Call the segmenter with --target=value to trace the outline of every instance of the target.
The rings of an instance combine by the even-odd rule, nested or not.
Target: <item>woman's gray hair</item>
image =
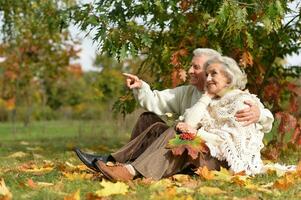
[[[209,59],[204,65],[205,70],[207,69],[209,65],[216,63],[217,63],[221,64],[224,70],[225,74],[230,81],[230,83],[229,87],[236,89],[244,89],[247,83],[247,76],[244,71],[240,69],[240,68],[235,60],[229,57],[225,56],[219,56],[221,57],[216,57],[212,59]]]
[[[193,55],[196,57],[201,56],[206,56],[210,59],[216,57],[220,57],[221,55],[220,53],[215,50],[208,48],[198,48],[193,51]]]

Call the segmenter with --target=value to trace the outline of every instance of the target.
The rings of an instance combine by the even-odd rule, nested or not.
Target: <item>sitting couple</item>
[[[205,166],[210,170],[219,170],[221,166],[228,168],[236,173],[243,171],[247,174],[255,174],[261,172],[262,164],[260,152],[263,146],[262,142],[263,134],[272,130],[273,116],[270,111],[265,108],[256,96],[244,90],[247,80],[245,75],[234,60],[228,57],[224,57],[214,50],[210,49],[196,49],[189,69],[190,85],[178,87],[161,91],[151,90],[149,85],[134,75],[125,74],[128,87],[133,90],[136,99],[147,111],[140,116],[134,128],[129,142],[117,151],[113,153],[108,157],[91,155],[75,149],[80,160],[89,167],[100,172],[110,181],[131,180],[137,176],[141,176],[158,180],[162,178],[171,176],[182,171],[187,168]],[[199,135],[206,143],[211,152],[200,154],[194,160],[185,152],[179,156],[174,156],[171,150],[166,147],[169,140],[175,137],[175,129],[180,132],[187,132]],[[169,127],[159,116],[169,112],[178,114],[180,122],[174,127]],[[117,162],[112,166],[106,165],[107,161]]]

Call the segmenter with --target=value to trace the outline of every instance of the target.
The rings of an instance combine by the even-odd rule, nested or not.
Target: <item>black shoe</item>
[[[114,158],[112,156],[104,155],[95,155],[82,152],[79,148],[75,148],[74,150],[78,157],[86,166],[95,171],[100,172],[95,164],[95,162],[98,160],[100,160],[104,162],[110,161],[114,161]]]

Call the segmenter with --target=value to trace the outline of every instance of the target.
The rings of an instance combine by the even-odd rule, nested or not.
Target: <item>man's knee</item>
[[[143,118],[161,118],[159,116],[152,112],[144,112],[139,116],[139,120],[141,118],[145,119]]]

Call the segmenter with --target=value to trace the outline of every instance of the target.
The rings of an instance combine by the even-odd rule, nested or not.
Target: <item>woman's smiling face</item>
[[[230,82],[229,78],[225,75],[225,72],[223,68],[222,64],[218,63],[213,63],[209,65],[206,70],[206,85],[208,93],[214,94],[216,95],[220,92],[225,88],[229,86],[229,82]]]

